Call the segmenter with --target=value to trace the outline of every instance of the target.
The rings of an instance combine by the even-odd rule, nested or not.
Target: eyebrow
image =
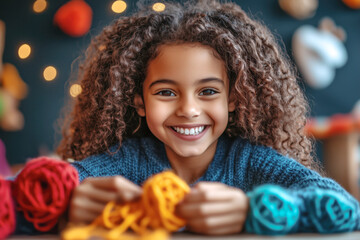
[[[208,78],[202,79],[196,82],[196,84],[202,84],[212,82],[218,82],[222,84],[223,85],[225,85],[224,81],[222,79],[214,77],[210,77]],[[162,83],[174,85],[177,85],[177,82],[173,80],[167,79],[160,79],[153,82],[149,85],[149,88],[153,87],[154,85]]]

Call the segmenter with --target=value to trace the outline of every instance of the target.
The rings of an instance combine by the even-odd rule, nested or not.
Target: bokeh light
[[[155,3],[154,5],[153,3],[152,9],[157,12],[161,12],[165,10],[166,7],[164,3]]]
[[[70,88],[69,92],[71,96],[75,98],[76,97],[82,92],[82,88],[81,85],[77,84],[73,84]]]
[[[47,4],[46,0],[36,0],[33,5],[33,8],[34,12],[39,13],[43,12],[46,9],[47,5]]]
[[[43,72],[43,76],[46,81],[51,81],[55,79],[57,75],[57,71],[55,67],[51,66],[49,66],[45,68]]]
[[[29,44],[23,44],[19,47],[18,52],[18,56],[22,59],[28,58],[31,53],[31,48]]]
[[[121,13],[125,11],[127,7],[127,5],[125,1],[119,0],[115,0],[117,1],[114,1],[111,7],[112,11],[116,13]]]

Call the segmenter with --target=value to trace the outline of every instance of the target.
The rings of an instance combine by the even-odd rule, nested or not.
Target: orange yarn
[[[134,237],[124,235],[123,233],[130,229],[142,236],[140,239],[165,239],[167,236],[167,232],[172,232],[176,231],[185,225],[186,221],[175,215],[175,207],[185,196],[191,190],[185,182],[170,171],[166,171],[153,176],[146,181],[143,186],[143,195],[138,201],[120,204],[113,202],[109,202],[105,207],[102,214],[89,225],[84,227],[70,227],[63,232],[62,239],[66,240],[75,239],[87,239],[91,237],[99,237],[106,239],[133,239]],[[155,230],[152,234],[149,230]]]

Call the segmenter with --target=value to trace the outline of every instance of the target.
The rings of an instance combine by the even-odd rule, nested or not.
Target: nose
[[[201,112],[201,108],[198,102],[192,97],[183,97],[178,103],[178,105],[176,111],[176,115],[180,117],[184,117],[190,119],[199,116]]]

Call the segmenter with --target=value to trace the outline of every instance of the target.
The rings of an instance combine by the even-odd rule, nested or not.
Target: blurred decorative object
[[[360,98],[355,104],[353,108],[352,113],[353,114],[357,117],[360,118]]]
[[[360,0],[341,0],[349,7],[355,9],[360,9]]]
[[[346,38],[346,33],[341,27],[337,27],[331,19],[326,17],[321,20],[318,28],[308,25],[304,25],[297,29],[293,36],[292,43],[293,53],[295,60],[304,79],[309,86],[319,89],[329,86],[335,78],[335,69],[344,66],[348,58],[346,49],[343,43]]]
[[[3,64],[2,59],[5,43],[5,26],[4,22],[0,21],[0,126],[3,130],[10,131],[16,131],[22,129],[24,125],[24,118],[22,114],[18,109],[19,101],[26,97],[27,93],[27,86],[21,78],[15,66],[11,64],[7,63]]]
[[[11,169],[7,161],[6,156],[6,149],[4,144],[2,140],[0,138],[0,176],[7,177],[11,176],[12,174]]]
[[[304,19],[309,18],[315,15],[315,13],[318,7],[318,0],[279,0],[279,4],[282,10],[283,10],[287,13],[293,17],[297,19]]]
[[[317,117],[309,118],[305,128],[307,134],[314,137],[318,139],[324,139],[333,136],[341,134],[347,134],[353,132],[360,132],[360,99],[355,104],[353,109],[351,113],[345,114],[336,114],[329,117]]]
[[[85,35],[89,30],[91,26],[92,22],[92,10],[90,6],[83,0],[71,0],[58,9],[54,17],[54,23],[65,33],[73,37],[79,37]]]
[[[21,78],[18,71],[15,66],[9,63],[5,63],[3,66],[3,71],[1,75],[1,81],[2,87],[8,91],[16,100],[21,100],[25,98],[27,94],[27,86]]]
[[[22,113],[18,110],[18,106],[19,102],[8,92],[2,89],[0,89],[0,106],[1,104],[0,111],[0,128],[6,131],[17,131],[22,129],[24,125],[24,118]]]
[[[352,114],[336,114],[329,117],[318,117],[310,118],[307,123],[305,128],[307,134],[314,137],[318,139],[324,139],[336,135],[342,134],[346,134],[352,132],[360,131],[360,118]]]
[[[334,179],[356,198],[360,201],[360,189],[358,183],[360,178],[359,169],[360,118],[360,113],[356,110],[360,105],[360,100],[355,106],[352,112],[348,114],[338,114],[328,117],[318,117],[310,118],[307,123],[305,129],[307,135],[321,140],[322,144],[324,166],[328,176]]]

